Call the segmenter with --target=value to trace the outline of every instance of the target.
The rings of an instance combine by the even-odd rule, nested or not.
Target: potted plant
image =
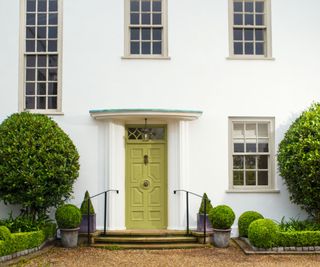
[[[229,242],[231,233],[231,227],[235,219],[235,215],[233,211],[229,206],[225,205],[221,205],[214,207],[209,213],[209,218],[212,224],[213,228],[213,237],[212,239],[213,243],[216,247],[223,248],[228,247]]]
[[[62,245],[69,248],[76,247],[78,242],[78,233],[79,227],[81,220],[81,214],[80,209],[75,206],[76,205],[69,204],[65,204],[59,207],[58,207],[56,211],[55,216],[60,232]]]
[[[211,231],[213,230],[212,225],[208,217],[209,212],[212,208],[211,200],[208,197],[206,193],[204,193],[202,199],[201,205],[199,211],[199,212],[197,215],[197,231],[204,231],[204,219],[206,224],[206,229],[207,231]],[[206,210],[204,210],[204,203],[206,200]]]
[[[81,233],[85,233],[88,232],[88,224],[90,221],[90,227],[89,232],[92,233],[96,231],[96,216],[88,191],[86,191],[85,194],[84,199],[81,205],[81,210],[82,218],[80,226],[80,231]],[[89,202],[89,217],[88,214],[88,200]]]

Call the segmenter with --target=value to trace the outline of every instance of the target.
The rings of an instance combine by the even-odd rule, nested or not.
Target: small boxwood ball
[[[279,230],[278,225],[273,221],[269,219],[258,219],[251,223],[248,230],[248,237],[252,245],[259,248],[270,248],[277,245],[277,234]]]
[[[9,229],[5,226],[0,226],[0,240],[4,241],[10,239],[11,237],[11,233]]]
[[[218,229],[230,229],[235,219],[235,215],[233,211],[229,206],[225,205],[221,205],[214,207],[209,213],[209,218],[212,224],[213,228]]]
[[[238,222],[239,236],[244,237],[248,237],[248,229],[251,223],[256,220],[265,218],[259,213],[254,211],[247,211],[240,215]]]
[[[71,229],[79,227],[82,217],[80,209],[75,206],[75,205],[70,204],[66,204],[61,206],[56,210],[55,216],[58,226],[61,229]]]

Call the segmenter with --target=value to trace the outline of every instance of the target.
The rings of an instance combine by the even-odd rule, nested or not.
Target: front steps
[[[171,249],[194,248],[198,248],[207,247],[208,244],[199,243],[197,237],[190,235],[186,235],[186,231],[154,230],[148,230],[144,231],[136,230],[128,230],[124,231],[107,231],[106,236],[103,236],[103,231],[97,234],[92,236],[91,241],[92,242],[91,246],[96,247],[111,249]]]

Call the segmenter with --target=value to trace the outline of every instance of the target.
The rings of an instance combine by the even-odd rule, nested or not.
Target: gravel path
[[[203,249],[156,250],[110,250],[82,247],[75,249],[66,249],[58,247],[54,247],[41,255],[28,261],[24,260],[20,261],[16,266],[30,267],[41,266],[57,266],[61,267],[68,266],[86,267],[93,266],[128,266],[132,267],[137,266],[141,267],[146,266],[198,266],[265,266],[301,266],[305,267],[310,266],[320,266],[320,255],[253,255],[247,256],[238,248],[236,244],[232,243],[228,249],[207,248]]]

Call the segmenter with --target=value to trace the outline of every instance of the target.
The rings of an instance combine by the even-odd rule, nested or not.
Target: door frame
[[[125,127],[125,226],[128,230],[128,220],[127,216],[128,212],[128,193],[127,168],[128,145],[141,144],[164,144],[164,175],[165,173],[164,182],[164,202],[163,200],[164,206],[164,225],[162,229],[167,229],[168,225],[168,157],[167,126],[166,124],[148,124],[146,128],[164,128],[164,140],[147,140],[149,141],[141,140],[128,140],[128,128],[143,128],[146,126],[142,124],[126,124]]]

